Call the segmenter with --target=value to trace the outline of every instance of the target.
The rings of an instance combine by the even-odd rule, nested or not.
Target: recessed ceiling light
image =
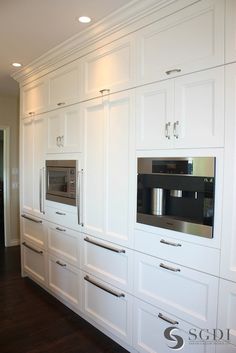
[[[87,23],[91,22],[91,18],[86,16],[82,16],[78,18],[78,21],[82,23]]]
[[[12,66],[17,67],[21,67],[23,65],[19,63],[14,62],[16,63],[12,63]]]

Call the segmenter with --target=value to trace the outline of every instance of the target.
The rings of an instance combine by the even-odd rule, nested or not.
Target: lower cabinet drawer
[[[82,229],[78,223],[78,217],[76,211],[75,213],[69,212],[71,211],[66,211],[63,209],[59,209],[51,207],[45,207],[45,218],[49,221],[78,231]]]
[[[218,278],[178,265],[146,255],[135,253],[135,261],[134,291],[135,295],[141,299],[159,307],[189,322],[193,322],[197,327],[216,327],[217,300],[218,298]]]
[[[185,353],[215,353],[215,345],[213,340],[213,336],[206,339],[208,335],[206,333],[202,335],[203,339],[200,338],[200,329],[199,329],[184,321],[159,309],[137,299],[134,299],[133,334],[133,345],[136,350],[142,353],[170,353],[175,351],[179,351]]]
[[[46,222],[40,219],[30,215],[26,214],[22,214],[21,217],[21,233],[22,237],[26,242],[28,241],[32,243],[35,245],[45,249],[47,245],[47,229]]]
[[[53,255],[58,256],[64,260],[76,266],[80,267],[80,249],[79,245],[80,241],[80,233],[77,232],[59,225],[48,223],[48,251]]]
[[[83,273],[83,312],[96,323],[103,327],[111,333],[121,339],[126,343],[131,344],[132,338],[132,296],[98,279],[93,276]]]
[[[53,292],[58,296],[65,300],[77,309],[80,309],[81,299],[80,271],[59,258],[49,255],[48,258],[48,273],[49,289]]]
[[[46,272],[47,264],[46,254],[45,251],[40,248],[37,247],[33,244],[29,242],[23,241],[22,244],[22,264],[24,272],[30,277],[45,286],[47,286],[47,270]]]
[[[133,251],[129,249],[112,244],[90,236],[84,235],[82,247],[83,251],[82,260],[82,266],[83,270],[89,272],[94,275],[107,282],[123,290],[130,292],[132,291],[132,277],[133,255]]]

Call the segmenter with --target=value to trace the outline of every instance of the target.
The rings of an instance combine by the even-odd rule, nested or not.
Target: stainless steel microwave
[[[46,160],[46,199],[52,201],[70,205],[76,206],[77,182],[77,160]]]
[[[153,226],[177,231],[208,238],[212,238],[214,231],[214,214],[215,192],[215,157],[189,157],[184,158],[138,158],[137,202],[137,222]]]

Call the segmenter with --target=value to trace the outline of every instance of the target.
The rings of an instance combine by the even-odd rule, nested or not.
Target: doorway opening
[[[2,130],[0,130],[0,247],[4,247],[5,245],[5,236],[4,217],[4,131]]]

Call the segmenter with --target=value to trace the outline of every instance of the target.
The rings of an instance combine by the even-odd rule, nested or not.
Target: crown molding
[[[160,18],[167,16],[166,7],[170,6],[169,11],[173,12],[200,0],[134,0],[94,24],[53,48],[12,75],[12,78],[19,82],[22,85],[31,80],[45,75],[50,72],[91,52],[99,45],[100,47],[123,36],[131,33],[143,26],[147,25],[145,19],[149,18],[149,23],[157,19],[157,13]]]

